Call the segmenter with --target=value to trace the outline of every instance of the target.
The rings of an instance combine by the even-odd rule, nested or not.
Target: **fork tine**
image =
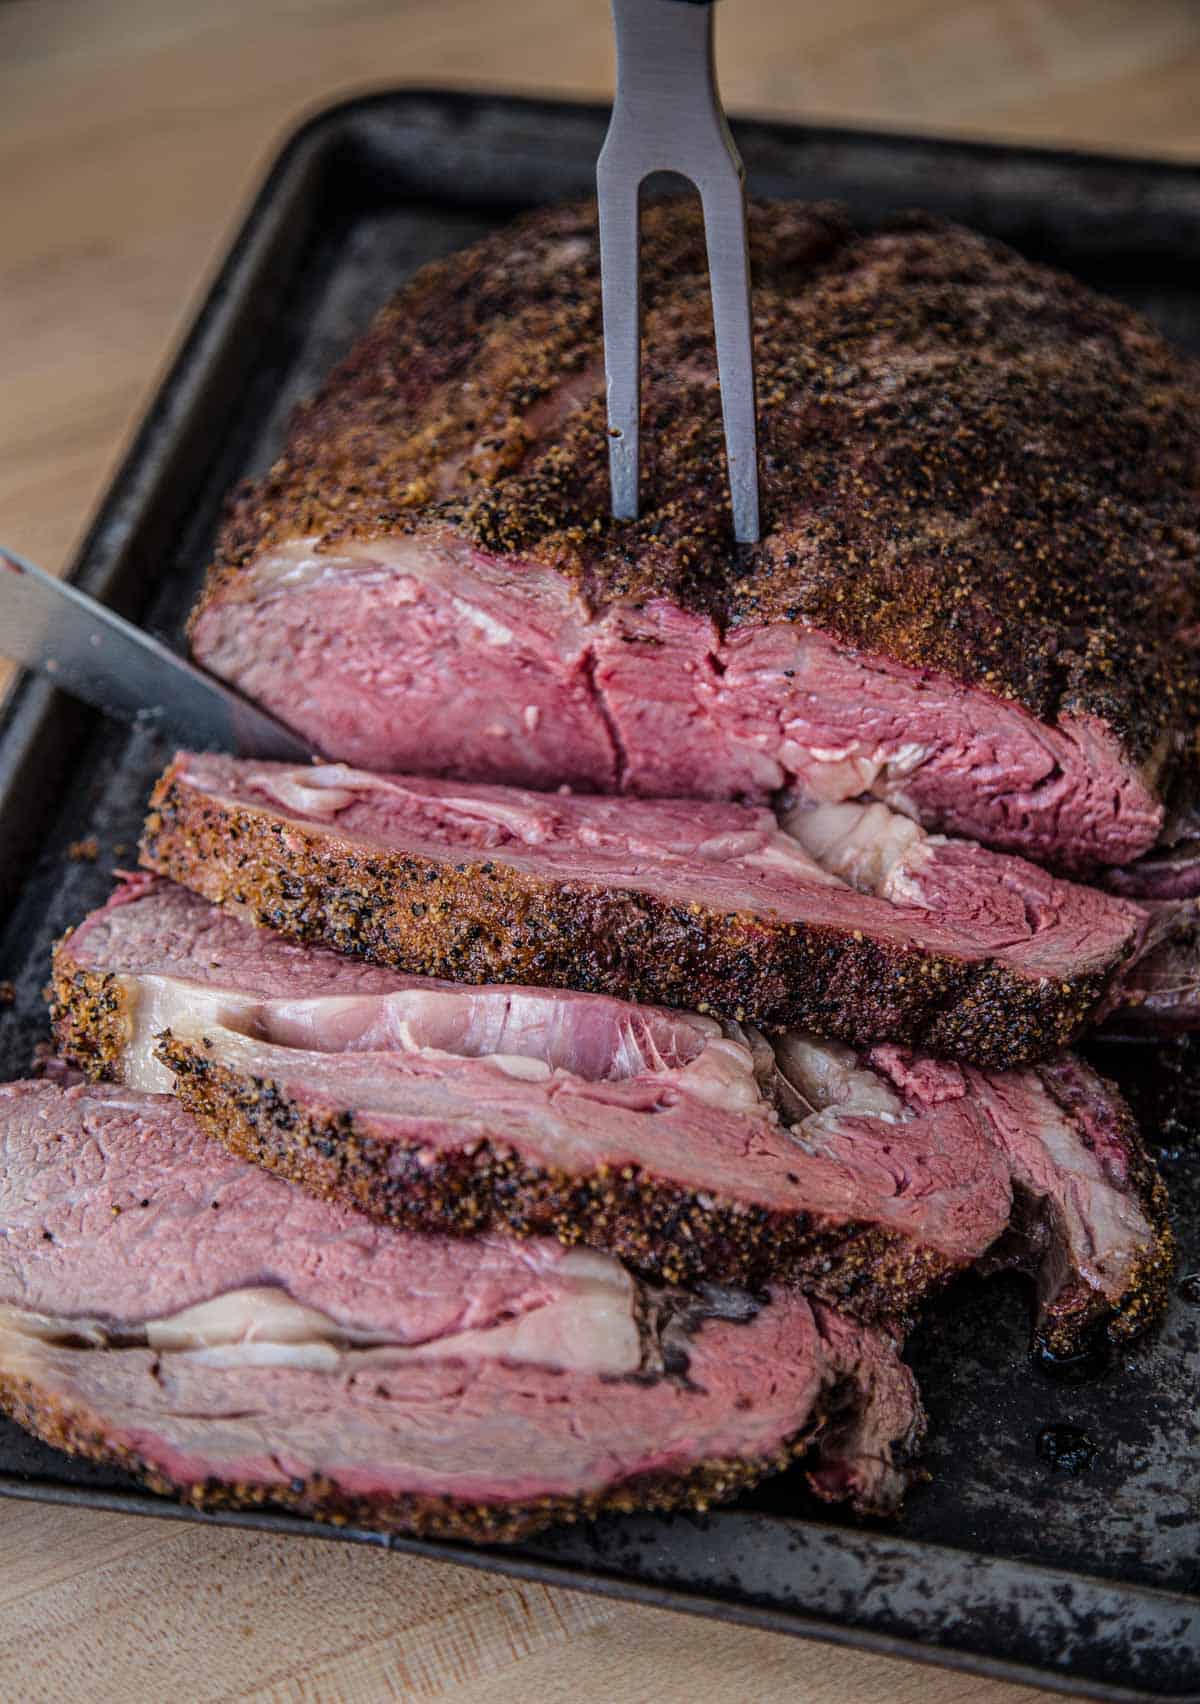
[[[711,175],[701,187],[719,379],[735,535],[738,543],[755,543],[760,537],[759,493],[751,290],[743,179],[740,167],[730,160],[728,174]]]
[[[607,386],[608,445],[613,515],[619,519],[636,519],[639,511],[640,349],[641,328],[640,281],[639,183],[633,180],[627,168],[607,165],[602,154],[597,170],[599,199],[603,321]]]

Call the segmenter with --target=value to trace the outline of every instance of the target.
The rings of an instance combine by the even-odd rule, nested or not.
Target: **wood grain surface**
[[[610,25],[602,0],[71,0],[0,0],[0,536],[54,569],[62,568],[265,165],[301,112],[352,90],[405,81],[603,96],[611,85]],[[787,1701],[791,1704],[1014,1704],[1042,1693],[347,1546],[12,1503],[0,1505],[0,1699],[29,1700],[215,1699],[541,1701]],[[1193,159],[1200,153],[1200,10],[1189,0],[838,0],[728,0],[718,13],[723,90],[733,110],[1090,146]]]

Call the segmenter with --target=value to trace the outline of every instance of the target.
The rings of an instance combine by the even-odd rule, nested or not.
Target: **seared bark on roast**
[[[91,1071],[146,1090],[170,1089],[229,1148],[313,1190],[403,1226],[461,1232],[493,1227],[594,1245],[672,1283],[786,1281],[868,1321],[909,1312],[930,1289],[971,1264],[1023,1266],[1038,1280],[1038,1342],[1058,1354],[1075,1353],[1093,1332],[1115,1341],[1134,1335],[1160,1311],[1172,1262],[1162,1187],[1116,1091],[1069,1056],[1035,1069],[985,1074],[884,1045],[862,1053],[794,1031],[771,1040],[751,1027],[595,995],[426,981],[285,941],[216,910],[183,889],[142,877],[134,880],[57,947],[53,993],[59,1048]]]
[[[905,1483],[899,1459],[923,1428],[915,1386],[889,1335],[848,1321],[791,1291],[757,1295],[713,1287],[691,1295],[646,1284],[610,1258],[544,1241],[425,1238],[381,1226],[302,1192],[212,1144],[173,1099],[120,1089],[25,1083],[0,1087],[0,1403],[49,1443],[129,1469],[153,1487],[204,1506],[278,1504],[337,1522],[482,1539],[511,1539],[552,1519],[626,1508],[708,1505],[815,1449],[808,1475],[815,1492],[878,1513],[895,1508]]]
[[[764,540],[743,553],[732,542],[702,230],[688,203],[665,202],[644,219],[643,509],[635,523],[610,517],[594,207],[544,211],[417,275],[295,420],[280,459],[235,499],[191,634],[198,659],[294,724],[327,755],[374,769],[655,796],[767,797],[788,786],[819,800],[877,796],[932,826],[1067,866],[1126,865],[1155,844],[1173,747],[1193,718],[1198,532],[1200,373],[1132,311],[969,231],[920,219],[861,236],[833,209],[781,203],[752,208]]]
[[[377,775],[339,765],[300,767],[183,753],[154,790],[141,862],[263,926],[408,970],[463,981],[563,986],[696,1009],[773,1026],[799,1026],[861,1046],[888,1039],[989,1066],[1053,1055],[1107,1000],[1145,932],[1146,912],[1131,901],[1059,879],[1021,859],[933,836],[879,804],[848,803],[790,810],[780,822],[768,809],[715,802],[618,800]]]

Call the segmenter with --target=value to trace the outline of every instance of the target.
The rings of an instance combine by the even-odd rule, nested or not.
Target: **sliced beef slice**
[[[58,945],[55,961],[55,1015],[60,1048],[88,1068],[146,1090],[171,1089],[227,1147],[315,1191],[401,1225],[463,1232],[491,1226],[598,1246],[669,1282],[791,1283],[866,1320],[908,1313],[933,1288],[972,1263],[1023,1265],[1038,1277],[1038,1341],[1058,1353],[1073,1353],[1094,1330],[1115,1341],[1138,1332],[1161,1308],[1172,1260],[1162,1187],[1119,1095],[1070,1058],[1037,1069],[985,1074],[884,1045],[862,1053],[794,1031],[771,1040],[749,1026],[587,994],[427,981],[292,944],[216,910],[185,890],[141,876]]]
[[[904,1484],[899,1457],[914,1446],[923,1425],[916,1390],[892,1339],[785,1291],[762,1295],[712,1288],[694,1296],[650,1286],[607,1257],[539,1241],[436,1239],[397,1231],[305,1194],[212,1143],[173,1099],[126,1090],[24,1083],[1,1087],[0,1403],[50,1443],[129,1469],[152,1486],[202,1506],[277,1504],[338,1522],[479,1539],[512,1539],[552,1519],[634,1507],[707,1506],[813,1450],[812,1488],[875,1513],[894,1509]]]
[[[1131,901],[1059,879],[1020,859],[933,836],[880,805],[846,804],[791,810],[781,822],[767,809],[722,803],[621,800],[376,775],[339,765],[272,765],[212,755],[180,754],[155,789],[142,850],[143,864],[268,927],[404,969],[459,980],[564,986],[680,1006],[774,1026],[800,1026],[859,1045],[891,1039],[988,1066],[1053,1055],[1107,1000],[1145,931],[1146,913]]]
[[[264,478],[237,493],[191,633],[196,657],[299,728],[325,755],[374,769],[659,796],[766,798],[787,785],[824,800],[877,796],[936,828],[1069,867],[1130,863],[1156,842],[1172,757],[1195,720],[1200,396],[1197,368],[1128,309],[963,229],[919,219],[864,236],[831,208],[763,203],[751,209],[764,538],[739,551],[731,535],[703,229],[687,202],[648,208],[642,237],[646,319],[642,503],[636,522],[612,519],[607,465],[598,253],[593,206],[545,210],[418,274],[295,419],[283,452]]]

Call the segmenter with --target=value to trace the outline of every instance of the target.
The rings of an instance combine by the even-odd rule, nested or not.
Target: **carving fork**
[[[640,367],[639,194],[642,181],[651,171],[668,170],[688,178],[699,192],[703,210],[735,538],[741,543],[755,543],[760,535],[756,421],[750,280],[743,165],[727,124],[716,84],[713,41],[713,0],[612,0],[617,49],[617,81],[611,123],[597,164],[612,512],[617,519],[636,519],[639,503]]]

